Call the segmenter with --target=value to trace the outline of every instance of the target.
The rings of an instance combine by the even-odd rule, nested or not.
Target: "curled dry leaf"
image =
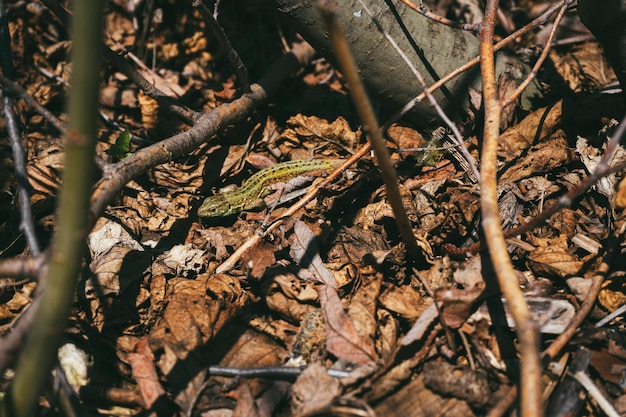
[[[189,243],[184,245],[175,245],[168,251],[160,255],[155,261],[153,265],[153,273],[181,277],[186,277],[200,273],[204,266],[205,261],[204,256],[204,252],[198,249],[194,249]]]
[[[99,299],[104,296],[117,295],[138,281],[142,280],[151,260],[152,256],[146,253],[142,245],[133,238],[120,224],[101,217],[88,237],[88,246],[91,256],[90,270],[92,274],[86,281],[84,287],[84,297],[95,302],[90,306],[95,317],[100,309]]]
[[[534,144],[553,134],[560,125],[562,110],[562,102],[560,101],[554,105],[536,110],[528,115],[518,124],[509,128],[501,134],[498,144],[498,157],[507,162],[519,157],[523,151],[527,149]],[[538,125],[541,130],[537,131]]]
[[[563,132],[559,131],[548,140],[532,147],[528,151],[528,153],[521,158],[517,159],[514,165],[504,171],[500,177],[500,181],[504,183],[509,182],[516,182],[522,179],[538,175],[542,175],[555,169],[566,165],[574,159],[574,155],[571,149],[567,145],[566,139]]]
[[[391,286],[379,295],[379,301],[384,308],[398,315],[404,319],[410,321],[417,319],[428,306],[429,302],[423,298],[423,294],[412,286]]]
[[[537,276],[549,277],[557,276],[563,278],[578,274],[583,266],[583,262],[568,251],[567,238],[563,233],[560,237],[544,239],[535,239],[533,243],[538,247],[528,255],[528,263]]]
[[[608,280],[605,284],[603,288],[598,295],[598,302],[606,309],[610,312],[612,312],[626,303],[626,283],[623,273]]]
[[[353,149],[359,141],[361,134],[352,130],[346,119],[339,117],[331,123],[325,120],[315,116],[307,116],[299,114],[290,118],[287,122],[289,128],[284,131],[279,140],[280,143],[283,140],[288,140],[296,143],[312,141],[319,144],[319,140],[339,143],[351,149]]]
[[[587,139],[579,136],[576,145],[576,151],[580,156],[581,160],[589,173],[594,172],[596,168],[603,156],[604,152],[589,144]],[[603,176],[593,186],[593,188],[606,197],[613,203],[617,178],[615,173]],[[616,165],[625,161],[626,161],[626,150],[623,146],[618,146],[614,154],[609,162],[610,166]]]

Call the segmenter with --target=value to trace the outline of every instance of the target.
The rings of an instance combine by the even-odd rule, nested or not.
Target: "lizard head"
[[[218,217],[222,217],[230,215],[236,212],[222,194],[218,194],[213,196],[206,198],[199,208],[197,212],[199,216],[209,218]]]

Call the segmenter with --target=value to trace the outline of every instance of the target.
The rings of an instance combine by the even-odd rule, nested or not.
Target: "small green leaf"
[[[123,159],[131,155],[130,150],[131,137],[129,131],[123,131],[118,137],[115,144],[107,151],[107,154],[120,159]]]

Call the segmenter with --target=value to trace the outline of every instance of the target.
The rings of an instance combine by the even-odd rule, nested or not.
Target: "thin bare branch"
[[[62,134],[65,134],[65,125],[55,116],[38,102],[18,84],[0,74],[0,84],[12,94],[19,97],[23,100],[38,113],[41,115]]]
[[[18,189],[17,191],[19,202],[21,220],[20,225],[32,254],[37,257],[40,253],[40,250],[35,231],[32,215],[32,209],[30,199],[30,187],[26,170],[26,154],[22,145],[22,140],[17,118],[14,112],[13,96],[6,86],[3,90],[2,103],[8,134],[12,149]],[[12,76],[14,72],[10,42],[10,35],[4,1],[0,1],[0,23],[2,26],[0,29],[0,46],[2,61],[3,73]]]
[[[217,20],[217,10],[212,14],[202,0],[192,0],[192,4],[202,15],[204,17],[211,32],[222,47],[227,53],[227,57],[234,69],[236,73],[241,87],[244,92],[250,92],[250,82],[247,69],[236,50],[233,47],[222,28]],[[218,5],[213,6],[217,9]]]
[[[521,417],[542,416],[541,387],[541,369],[540,364],[538,330],[519,285],[507,248],[499,216],[497,184],[497,153],[501,108],[497,94],[493,39],[497,6],[497,0],[488,0],[484,20],[481,25],[480,38],[481,73],[483,84],[483,96],[485,115],[483,145],[481,155],[481,205],[482,223],[488,250],[501,291],[508,302],[517,328],[521,358]]]
[[[381,134],[371,103],[368,98],[349,49],[348,44],[339,23],[333,6],[328,2],[321,1],[317,3],[328,28],[335,55],[348,84],[350,94],[363,125],[365,131],[376,156],[376,162],[381,171],[386,187],[388,201],[392,208],[395,220],[399,229],[402,239],[406,246],[409,257],[414,258],[419,257],[421,253],[412,230],[411,224],[402,201],[396,174],[387,149],[386,143]]]
[[[432,20],[444,25],[457,29],[471,31],[478,31],[478,24],[464,23],[454,21],[438,15],[429,10],[427,6],[420,0],[420,7],[417,6],[409,0],[402,0],[400,1],[413,10]]]
[[[573,0],[568,0],[563,4],[556,17],[545,46],[527,78],[522,82],[510,96],[501,100],[501,107],[505,108],[511,104],[517,99],[536,76],[537,73],[547,57],[552,45],[553,40],[555,36],[560,23],[566,12]]]

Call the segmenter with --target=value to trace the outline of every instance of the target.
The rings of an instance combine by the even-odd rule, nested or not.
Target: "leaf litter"
[[[371,161],[363,160],[244,255],[236,268],[220,275],[213,271],[243,243],[260,232],[260,223],[250,214],[201,222],[193,212],[202,198],[230,184],[240,184],[257,169],[249,162],[256,154],[275,160],[348,157],[366,140],[348,104],[342,77],[327,64],[319,61],[282,92],[296,91],[235,126],[228,126],[219,136],[185,157],[157,167],[129,184],[92,231],[88,243],[90,255],[68,332],[90,356],[96,370],[109,363],[108,378],[92,378],[83,389],[110,391],[120,386],[141,394],[117,405],[105,396],[83,398],[88,407],[110,413],[123,407],[126,415],[157,407],[168,415],[314,415],[349,411],[361,415],[479,415],[494,405],[503,387],[516,381],[510,372],[512,337],[498,335],[508,316],[506,304],[496,322],[491,302],[502,302],[497,292],[486,294],[492,275],[478,254],[464,260],[444,251],[446,242],[462,248],[481,241],[479,191],[447,151],[429,149],[429,133],[396,123],[387,132],[405,203],[425,261],[409,265],[380,178]],[[611,233],[624,225],[624,173],[617,173],[533,230],[508,240],[509,250],[535,316],[546,329],[543,342],[547,345],[580,305],[601,258],[603,245]],[[611,128],[597,123],[585,131],[564,114],[572,102],[568,99],[525,113],[508,114],[498,151],[501,217],[509,228],[527,222],[592,171]],[[205,36],[205,23],[188,9],[164,1],[164,11],[185,17],[177,35],[161,24],[151,41],[160,67],[141,71],[167,93],[194,108],[213,108],[239,94],[229,68],[212,41]],[[567,350],[591,349],[590,366],[617,408],[624,401],[621,371],[626,367],[621,316],[602,328],[594,328],[592,323],[626,303],[623,260],[619,260],[608,276],[595,309]],[[67,80],[67,42],[47,32],[60,23],[43,24],[43,19],[27,13],[10,23],[16,50],[34,70],[24,71],[18,81],[38,100],[62,116],[63,87],[36,67]],[[135,137],[155,141],[187,129],[110,67],[103,78],[103,112]],[[63,167],[64,151],[59,137],[33,110],[23,109],[29,141],[28,172],[36,218],[43,221],[51,214]],[[574,92],[594,91],[614,82],[614,76],[593,41],[584,45],[551,53],[553,68],[543,76],[555,97],[564,84]],[[278,55],[274,26],[250,27],[231,37],[250,61],[253,74]],[[279,369],[286,365],[304,369],[293,385],[278,378],[230,379],[211,375],[211,364],[235,367]],[[106,13],[108,34],[119,44],[132,48],[136,34],[128,15],[111,6]],[[26,304],[34,284],[24,284],[4,293],[1,316],[4,330]],[[121,131],[109,122],[101,124],[99,155],[110,162]],[[244,39],[251,34],[276,47],[272,56],[264,56]],[[479,158],[475,126],[467,124],[467,148]],[[251,16],[246,9],[239,15],[227,8],[224,21],[235,26]],[[24,245],[3,237],[3,253],[7,256],[24,251]],[[338,378],[328,375],[329,367],[348,372],[351,376]],[[134,140],[124,152],[135,152],[145,144]],[[270,222],[282,215],[284,207],[271,213]],[[11,230],[11,220],[5,220],[2,230]],[[4,188],[14,190],[14,178]],[[98,346],[101,339],[113,349]],[[624,158],[621,147],[614,159]]]

